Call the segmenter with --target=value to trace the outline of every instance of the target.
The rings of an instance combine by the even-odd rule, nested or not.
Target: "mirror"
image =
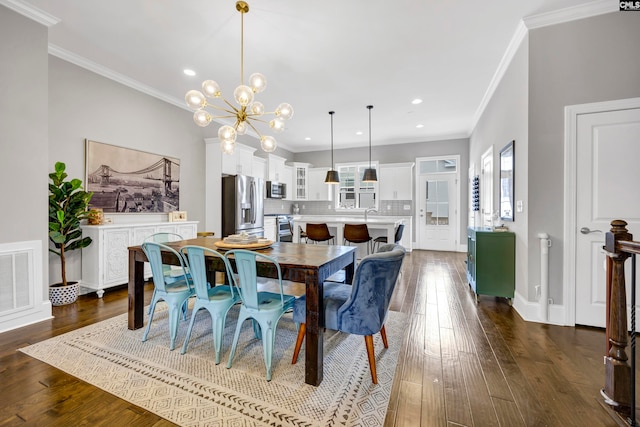
[[[514,217],[514,148],[515,141],[510,141],[500,152],[500,217],[502,220],[513,221]]]

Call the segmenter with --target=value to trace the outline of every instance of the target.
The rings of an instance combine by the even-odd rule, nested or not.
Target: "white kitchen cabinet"
[[[129,224],[86,225],[82,226],[83,237],[91,237],[93,243],[82,250],[82,272],[81,287],[96,291],[98,297],[102,297],[106,288],[127,283],[128,279],[129,254],[128,247],[142,244],[147,237],[157,232],[167,232],[180,234],[185,239],[196,238],[198,221],[172,222]],[[145,274],[148,278],[150,274],[147,269]]]
[[[308,172],[310,165],[309,163],[293,162],[291,166],[293,167],[292,175],[293,187],[291,192],[292,200],[308,200]]]
[[[308,200],[313,201],[332,201],[336,185],[328,184],[325,183],[326,174],[331,168],[309,168],[308,173]]]
[[[285,163],[286,159],[277,155],[269,154],[267,160],[267,172],[268,180],[278,182],[284,182],[285,174]]]
[[[273,241],[277,241],[277,222],[275,216],[264,216],[264,236],[265,238]]]
[[[252,171],[252,176],[259,179],[266,180],[267,160],[261,157],[253,156]]]
[[[294,189],[293,170],[293,166],[285,165],[281,174],[283,178],[279,181],[286,185],[286,195],[284,200],[294,200],[294,194],[295,190]]]
[[[222,154],[222,165],[221,170],[223,174],[231,175],[235,175],[239,174],[253,176],[252,173],[253,160],[256,149],[236,142],[233,154]]]
[[[412,190],[413,184],[413,171],[414,163],[396,163],[392,164],[379,164],[379,176],[378,181],[380,193],[380,200],[413,200],[413,194]]]

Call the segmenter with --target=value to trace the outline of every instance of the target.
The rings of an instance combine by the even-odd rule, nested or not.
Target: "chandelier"
[[[276,149],[277,143],[275,137],[268,135],[263,135],[254,127],[256,122],[268,123],[262,116],[269,113],[276,116],[268,122],[269,127],[275,132],[280,132],[284,130],[285,122],[293,116],[293,109],[289,103],[281,103],[274,112],[265,112],[265,106],[260,102],[254,100],[254,94],[262,92],[266,87],[267,82],[265,76],[259,73],[252,74],[249,78],[248,85],[244,85],[244,14],[249,12],[249,5],[244,1],[236,1],[236,9],[241,13],[241,45],[240,84],[233,93],[236,106],[223,97],[218,83],[212,80],[207,80],[202,83],[202,92],[197,90],[191,90],[186,93],[185,98],[187,105],[195,111],[193,117],[196,124],[202,127],[208,126],[213,119],[230,119],[235,120],[234,125],[224,125],[219,128],[218,133],[222,151],[227,154],[233,154],[237,135],[244,135],[249,127],[258,135],[262,149],[266,152],[272,152]],[[221,106],[210,104],[208,99],[220,98],[225,105]],[[206,111],[207,106],[221,113],[215,116]]]

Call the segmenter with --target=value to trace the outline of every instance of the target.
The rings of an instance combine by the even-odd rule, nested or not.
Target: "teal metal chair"
[[[199,246],[189,245],[181,248],[181,252],[185,255],[194,285],[196,297],[195,303],[191,313],[191,319],[181,353],[185,354],[189,343],[196,316],[200,309],[206,309],[211,316],[215,354],[215,363],[219,365],[226,317],[231,307],[240,301],[240,295],[234,289],[233,285],[218,285],[210,286],[207,281],[205,255],[219,258],[224,265],[226,277],[231,277],[231,270],[227,259],[222,255],[214,250]]]
[[[224,254],[227,259],[232,259],[231,264],[235,262],[237,277],[232,275],[234,283],[242,301],[233,342],[227,365],[231,369],[242,325],[249,318],[253,319],[254,332],[257,338],[261,338],[266,368],[266,378],[269,382],[272,376],[271,365],[277,325],[279,320],[285,312],[292,310],[296,297],[291,295],[283,294],[282,276],[280,266],[275,259],[257,252],[239,249],[229,251]],[[278,273],[279,293],[275,293],[263,291],[258,291],[257,272],[257,259],[262,259],[274,264]]]
[[[194,291],[186,269],[186,265],[183,257],[179,252],[172,248],[161,243],[151,242],[143,242],[142,248],[150,263],[155,290],[151,302],[148,325],[143,335],[143,342],[147,340],[157,303],[162,300],[166,302],[169,308],[169,322],[171,342],[170,343],[170,350],[174,350],[178,326],[180,310],[184,306],[186,307],[187,300],[194,295]],[[178,259],[183,276],[169,282],[164,274],[162,256],[162,252],[170,252]]]
[[[180,234],[169,232],[158,232],[146,237],[144,241],[147,242],[166,243],[174,241],[179,241],[184,239]],[[165,280],[167,283],[171,283],[181,278],[182,272],[180,267],[163,264],[163,273],[165,276]],[[186,306],[183,310],[183,313],[186,320]],[[151,312],[151,305],[149,308],[149,315]],[[154,290],[154,297],[155,295],[155,288]]]

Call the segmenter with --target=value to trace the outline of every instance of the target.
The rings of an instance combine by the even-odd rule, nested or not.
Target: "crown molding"
[[[471,135],[508,68],[515,54],[531,29],[554,25],[603,14],[618,11],[619,9],[618,2],[614,2],[610,0],[598,0],[585,4],[561,9],[554,11],[523,18],[519,23],[517,28],[480,103],[472,120],[469,133]]]
[[[575,20],[582,19],[607,13],[619,11],[619,2],[608,0],[598,0],[583,5],[579,5],[523,18],[524,24],[528,30],[568,22]]]
[[[100,75],[109,79],[166,102],[186,110],[190,111],[183,101],[174,97],[168,95],[140,82],[83,57],[53,44],[48,44],[48,53],[59,58]]]
[[[60,19],[40,9],[19,0],[0,0],[0,4],[30,19],[48,27],[50,27],[60,22]]]

